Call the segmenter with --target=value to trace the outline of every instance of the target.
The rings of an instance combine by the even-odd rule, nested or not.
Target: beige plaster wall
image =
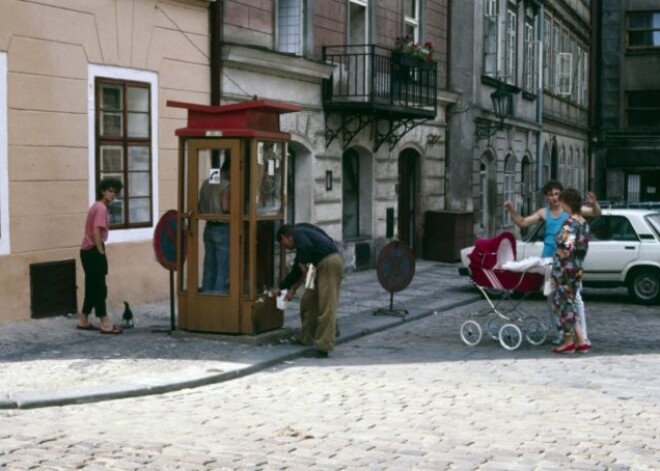
[[[159,194],[155,195],[161,213],[176,207],[177,167],[177,141],[173,130],[184,125],[185,113],[165,107],[167,99],[207,104],[209,99],[208,0],[43,0],[35,2],[0,0],[0,51],[7,52],[7,96],[10,255],[0,256],[0,322],[30,318],[29,264],[76,258],[79,308],[82,304],[84,278],[78,255],[89,199],[88,102],[88,67],[91,63],[158,73],[159,135]],[[151,239],[128,243],[112,244],[107,248],[110,265],[108,307],[119,309],[123,299],[136,303],[168,298],[169,294],[169,275],[155,260]]]

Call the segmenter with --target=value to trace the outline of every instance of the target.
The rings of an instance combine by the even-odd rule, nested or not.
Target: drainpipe
[[[223,0],[216,0],[210,4],[209,13],[210,47],[210,97],[211,105],[220,105],[222,94],[222,52],[223,30]]]
[[[536,191],[537,205],[541,204],[538,200],[543,197],[539,197],[544,182],[542,181],[543,175],[543,169],[542,165],[543,157],[542,153],[543,129],[543,111],[544,85],[543,81],[544,57],[543,41],[544,31],[544,4],[541,2],[538,15],[539,21],[538,33],[539,51],[538,55],[539,59],[538,64],[538,88],[536,104],[536,121],[539,126],[539,131],[537,143],[537,160]]]

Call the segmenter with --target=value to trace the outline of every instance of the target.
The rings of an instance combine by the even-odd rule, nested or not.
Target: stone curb
[[[299,358],[312,351],[313,347],[291,347],[286,352],[276,353],[269,358],[244,367],[240,367],[230,371],[187,378],[183,380],[170,376],[152,379],[147,382],[117,383],[108,385],[60,391],[18,393],[10,397],[0,392],[0,410],[15,409],[29,409],[97,402],[116,399],[145,396],[171,392],[219,383],[247,376],[279,364]],[[337,339],[337,344],[341,344],[436,314],[441,310],[449,310],[479,301],[480,296],[472,296],[467,299],[446,304],[433,309],[409,309],[408,314],[402,317],[396,316],[375,316],[372,309],[341,319],[340,326],[342,335]]]

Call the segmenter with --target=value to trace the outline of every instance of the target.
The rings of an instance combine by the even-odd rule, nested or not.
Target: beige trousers
[[[307,345],[315,345],[319,350],[330,352],[334,349],[336,328],[336,318],[340,292],[340,287],[343,276],[343,263],[340,254],[331,254],[320,261],[316,267],[316,274],[315,289],[305,289],[300,303],[301,315],[301,330],[300,341]]]

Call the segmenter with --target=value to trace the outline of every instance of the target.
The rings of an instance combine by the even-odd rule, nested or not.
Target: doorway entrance
[[[398,168],[399,175],[398,192],[398,236],[399,240],[406,243],[411,249],[415,255],[419,256],[419,244],[417,240],[417,230],[419,215],[419,189],[420,185],[419,181],[420,165],[421,156],[415,149],[406,149],[399,155]]]

